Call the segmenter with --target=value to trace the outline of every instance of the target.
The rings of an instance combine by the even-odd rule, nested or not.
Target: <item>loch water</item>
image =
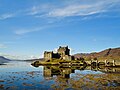
[[[0,90],[111,90],[120,90],[120,68],[118,67],[114,68],[110,67],[101,67],[95,66],[97,67],[85,66],[32,66],[31,63],[33,62],[17,61],[11,61],[8,63],[6,63],[2,65],[0,65]]]

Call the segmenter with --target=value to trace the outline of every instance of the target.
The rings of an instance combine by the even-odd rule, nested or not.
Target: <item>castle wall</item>
[[[65,55],[64,57],[63,55],[63,60],[72,60],[72,56]]]
[[[69,54],[70,50],[69,48],[68,50],[68,46],[66,47],[61,47],[61,45],[57,51],[59,55],[60,53],[61,58],[62,57],[66,55],[68,55],[69,57],[70,52]]]
[[[72,56],[69,55],[70,53],[69,54],[70,50],[67,45],[67,47],[61,47],[61,45],[57,51],[57,53],[53,53],[53,52],[54,51],[50,52],[45,51],[44,54],[44,58],[45,60],[49,60],[54,58],[58,59],[71,60],[72,60]]]
[[[44,54],[44,58],[45,60],[49,60],[53,58],[53,52],[49,52],[45,51]]]

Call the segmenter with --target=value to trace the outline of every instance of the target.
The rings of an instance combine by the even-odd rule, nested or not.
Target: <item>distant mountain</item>
[[[34,61],[44,61],[44,58],[40,58],[38,59],[34,59],[22,60],[25,61],[31,61],[29,62]]]
[[[80,53],[73,55],[77,58],[82,58],[80,57],[88,59],[92,58],[95,59],[93,58],[102,59],[115,59],[120,60],[120,47],[118,48],[111,48],[104,50],[100,52],[88,53]]]
[[[0,64],[6,63],[10,61],[12,60],[6,58],[2,56],[0,56]]]

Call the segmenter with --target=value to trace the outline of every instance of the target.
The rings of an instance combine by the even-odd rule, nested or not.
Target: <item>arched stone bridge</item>
[[[110,60],[105,59],[107,60],[91,60],[85,61],[88,65],[95,64],[93,65],[98,65],[102,63],[103,64],[106,66],[120,66],[120,60],[108,59]]]

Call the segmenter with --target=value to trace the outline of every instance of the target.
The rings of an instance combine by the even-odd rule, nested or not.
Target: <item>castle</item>
[[[45,51],[44,54],[44,59],[47,60],[55,59],[68,60],[72,60],[74,57],[70,55],[70,48],[69,50],[68,46],[64,47],[59,46],[58,51],[57,49],[57,53],[54,53],[52,50],[51,52]]]

